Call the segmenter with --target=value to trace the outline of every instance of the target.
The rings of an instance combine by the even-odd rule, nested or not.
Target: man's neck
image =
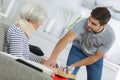
[[[100,29],[95,32],[94,30],[95,35],[96,34],[97,34],[103,31],[104,29],[105,28],[100,28]]]

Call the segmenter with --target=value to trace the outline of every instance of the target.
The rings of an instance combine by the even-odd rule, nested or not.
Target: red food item
[[[53,80],[67,80],[69,79],[58,75],[54,75],[52,76]]]

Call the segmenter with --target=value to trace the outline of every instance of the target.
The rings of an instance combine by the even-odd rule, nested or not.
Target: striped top
[[[29,58],[30,51],[29,50],[29,43],[28,38],[21,28],[17,26],[13,25],[9,27],[6,33],[5,38],[4,46],[3,51],[9,54],[15,55],[17,57],[27,59]]]

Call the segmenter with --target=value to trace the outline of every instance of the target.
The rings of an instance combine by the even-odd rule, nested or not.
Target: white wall
[[[120,40],[119,42],[120,38],[119,34],[120,36],[120,30],[119,32],[120,26],[120,21],[114,20],[116,19],[111,19],[109,23],[113,29],[115,33],[116,38],[114,43],[112,47],[111,48],[107,53],[106,59],[116,64],[120,65],[120,61],[119,63],[120,59],[120,51],[119,53],[120,45]]]
[[[32,40],[31,38],[31,44],[33,41],[33,44],[37,45],[43,49],[43,51],[47,54],[48,58],[54,47],[57,42],[54,40],[58,40],[59,37],[60,39],[60,35],[62,31],[64,26],[63,25],[64,20],[63,13],[64,15],[63,10],[63,8],[67,8],[74,12],[76,13],[74,14],[79,14],[83,17],[82,18],[88,17],[91,10],[87,9],[83,7],[81,7],[83,1],[85,7],[86,4],[89,7],[91,7],[95,0],[40,0],[35,0],[38,1],[43,4],[43,5],[46,9],[48,13],[48,16],[55,20],[55,21],[50,30],[49,33],[50,34],[49,37],[51,37],[51,40],[44,40],[45,39],[38,36],[40,33],[41,35],[40,31],[42,31],[46,28],[48,27],[44,26],[44,25],[40,27],[37,33],[38,33],[37,35],[33,36]],[[120,39],[119,34],[120,36],[119,27],[120,21],[119,21],[112,19],[109,24],[112,26],[115,32],[116,36],[117,37],[115,42],[113,46],[107,54],[106,59],[114,63],[119,64],[120,64],[119,59],[120,61],[120,56],[119,51],[120,47],[120,43],[119,41]],[[7,18],[2,18],[1,17],[0,22],[11,25],[12,24],[16,21],[19,14],[19,12],[21,8],[24,4],[28,3],[32,0],[16,0],[15,4],[14,4],[13,8]],[[108,0],[103,0],[105,1],[101,0],[96,0],[97,1],[98,1],[97,4],[111,5],[115,7],[116,9],[120,9],[119,0],[109,0],[109,3]],[[103,80],[111,80],[108,78],[111,78],[113,80],[114,80],[116,73],[117,75],[116,69],[115,72],[110,67],[110,69],[106,67],[105,68],[103,68],[107,71],[103,73],[106,73],[102,76],[107,76],[107,79],[103,77]],[[64,50],[63,53],[66,52],[68,53],[68,50]],[[108,73],[112,73],[109,75],[112,76],[112,77],[113,78],[109,77]],[[43,37],[48,35],[46,32],[44,36],[43,34]],[[44,46],[44,44],[47,44],[47,46]],[[48,45],[52,45],[52,47],[50,46]],[[64,55],[65,56],[67,56],[67,54]],[[84,76],[86,75],[84,72]],[[79,79],[81,78],[80,76]],[[85,1],[87,2],[84,2]],[[40,42],[41,41],[43,42]],[[51,42],[49,42],[50,41],[51,41]],[[54,42],[52,43],[51,43],[52,42]],[[60,56],[63,56],[61,55]],[[63,57],[60,57],[61,58]]]
[[[14,23],[15,23],[16,19],[17,20],[21,7],[28,1],[26,0],[15,0],[14,5],[12,7],[12,9],[11,9],[9,14],[8,17],[2,17],[0,18],[0,22],[3,23],[10,25]]]

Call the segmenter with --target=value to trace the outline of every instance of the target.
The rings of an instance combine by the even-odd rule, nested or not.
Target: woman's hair
[[[30,36],[32,32],[35,32],[35,29],[31,23],[29,23],[29,19],[30,20],[33,22],[37,22],[38,23],[43,21],[43,19],[47,17],[47,12],[46,14],[45,10],[41,4],[36,2],[31,3],[27,4],[21,9],[20,15],[20,19],[18,19],[17,24],[19,24],[19,28],[20,26],[24,32],[25,32],[28,37]]]
[[[94,9],[93,9],[91,13],[91,16],[96,19],[99,20],[100,24],[103,25],[108,24],[106,23],[110,20],[111,16],[110,12],[109,11],[106,7],[98,7]]]
[[[21,10],[20,14],[20,18],[26,20],[32,20],[34,22],[39,22],[40,20],[40,22],[46,17],[47,17],[46,11],[45,10],[41,4],[36,2],[37,3],[33,2],[35,3],[30,3],[24,6]]]

